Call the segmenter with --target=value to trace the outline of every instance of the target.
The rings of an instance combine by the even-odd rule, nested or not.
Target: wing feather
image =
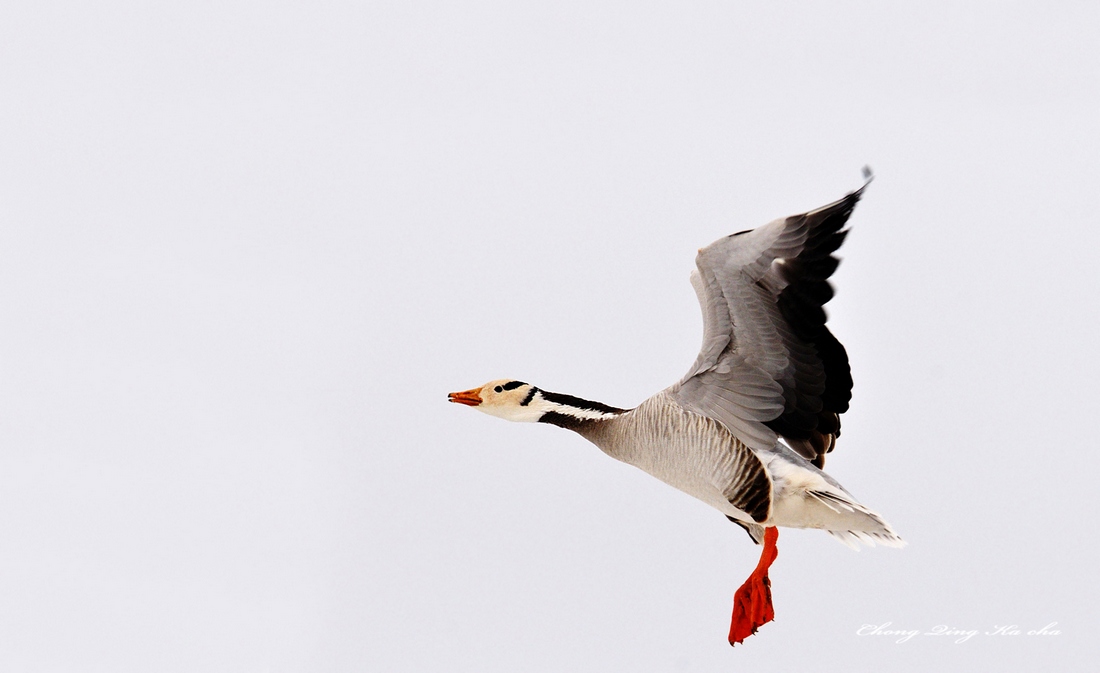
[[[770,450],[781,436],[807,459],[823,465],[823,454],[831,449],[840,431],[839,415],[848,409],[852,383],[846,351],[828,330],[823,306],[835,295],[828,280],[840,261],[833,255],[847,236],[844,226],[867,184],[838,201],[808,213],[777,220],[757,229],[725,237],[700,250],[691,279],[703,312],[704,334],[701,350],[688,374],[669,391],[680,405],[721,422],[750,447]]]

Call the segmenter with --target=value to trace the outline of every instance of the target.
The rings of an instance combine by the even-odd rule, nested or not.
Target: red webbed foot
[[[774,527],[765,528],[764,547],[758,565],[751,575],[737,591],[734,598],[734,604],[729,635],[729,643],[734,646],[756,632],[759,627],[775,618],[772,603],[768,569],[777,556],[776,542],[778,537],[778,530]]]

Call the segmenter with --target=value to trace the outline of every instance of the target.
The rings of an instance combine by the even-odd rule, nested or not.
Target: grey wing
[[[848,409],[852,382],[846,351],[827,328],[823,307],[834,295],[828,280],[840,262],[831,254],[841,245],[848,231],[843,228],[867,184],[837,202],[807,213],[778,220],[757,229],[722,238],[699,252],[692,278],[703,311],[704,333],[702,349],[688,374],[668,391],[683,407],[719,421],[751,448],[771,449],[780,435],[799,453],[820,466],[840,431],[839,415]]]

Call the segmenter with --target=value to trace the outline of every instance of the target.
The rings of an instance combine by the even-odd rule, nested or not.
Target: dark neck
[[[576,431],[602,424],[626,412],[627,410],[588,400],[568,395],[538,390],[538,396],[551,407],[539,418],[539,422],[551,424]]]

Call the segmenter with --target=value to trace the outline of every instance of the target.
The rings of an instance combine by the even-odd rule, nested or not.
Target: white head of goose
[[[571,396],[541,390],[532,385],[514,380],[502,379],[487,383],[479,388],[448,394],[449,401],[475,407],[479,410],[490,415],[516,422],[543,422],[571,428],[576,428],[590,421],[608,420],[626,412],[625,410]]]
[[[629,410],[543,390],[521,381],[503,379],[448,396],[450,400],[511,421],[551,423],[577,432],[612,457],[632,465],[718,509],[764,547],[757,567],[735,594],[729,642],[736,645],[773,618],[768,568],[776,557],[777,526],[821,529],[856,550],[859,542],[899,547],[906,544],[880,516],[864,506],[822,469],[840,434],[840,415],[847,410],[853,385],[846,350],[828,330],[823,306],[834,294],[828,279],[839,265],[834,253],[849,232],[844,228],[867,184],[840,200],[805,214],[779,219],[759,228],[727,236],[700,250],[691,279],[700,300],[704,321],[703,347],[683,379]]]

